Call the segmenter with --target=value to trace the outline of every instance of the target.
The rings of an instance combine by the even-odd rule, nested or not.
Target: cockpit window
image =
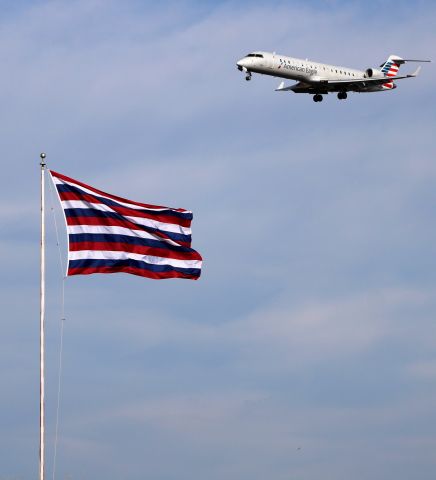
[[[257,54],[252,53],[248,54],[247,53],[246,57],[254,57],[263,58],[265,57],[261,54]]]

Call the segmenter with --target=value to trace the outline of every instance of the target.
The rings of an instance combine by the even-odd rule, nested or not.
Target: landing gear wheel
[[[313,98],[314,102],[321,102],[323,99],[322,95],[320,94],[315,94]]]
[[[251,79],[251,75],[248,75],[245,77],[246,81],[250,81]]]
[[[339,92],[337,96],[338,96],[338,99],[343,100],[345,100],[347,97],[347,93],[345,92]]]

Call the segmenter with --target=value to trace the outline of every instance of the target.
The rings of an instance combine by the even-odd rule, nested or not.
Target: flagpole
[[[41,178],[41,231],[40,254],[40,439],[39,462],[39,480],[44,480],[44,452],[45,448],[44,437],[44,429],[45,425],[44,414],[44,397],[45,393],[44,362],[45,355],[44,346],[44,331],[45,309],[45,177],[45,160],[46,156],[45,152],[40,154]]]

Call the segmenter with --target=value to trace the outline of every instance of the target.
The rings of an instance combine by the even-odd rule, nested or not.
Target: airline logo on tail
[[[402,60],[401,58],[393,55],[391,55],[382,67],[381,72],[387,77],[395,77],[398,73],[400,67],[400,63],[396,61],[398,60]],[[383,83],[383,88],[389,89],[393,89],[394,87],[394,82],[389,82],[384,84]]]

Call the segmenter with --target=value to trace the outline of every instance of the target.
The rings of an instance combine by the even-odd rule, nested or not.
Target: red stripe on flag
[[[182,246],[186,246],[190,247],[190,242],[176,240],[167,235],[163,232],[141,225],[135,223],[130,221],[112,218],[100,217],[66,217],[67,225],[72,226],[78,225],[81,226],[117,226],[126,228],[130,230],[138,230],[150,233],[150,235],[166,240],[170,240]]]
[[[159,248],[118,242],[70,242],[69,251],[120,251],[148,255],[153,256],[183,260],[202,260],[201,254],[193,250],[189,252],[185,252]]]
[[[118,213],[125,216],[132,216],[151,219],[164,223],[168,223],[178,225],[189,228],[191,225],[191,220],[174,216],[169,213],[155,214],[137,210],[127,207],[110,205],[109,208]],[[105,205],[99,199],[89,194],[84,193],[82,194],[78,194],[74,192],[60,192],[59,195],[62,201],[72,201],[77,200],[91,203]]]
[[[149,231],[150,226],[147,230],[147,226],[139,225],[130,220],[105,217],[89,217],[85,216],[83,217],[66,217],[67,225],[77,225],[90,226],[94,225],[111,226],[118,226],[128,228],[128,229]]]
[[[176,271],[160,272],[153,272],[138,268],[132,267],[86,267],[84,268],[72,268],[68,269],[68,276],[77,275],[87,275],[97,273],[126,273],[158,280],[160,279],[181,278],[196,280],[200,277]]]
[[[54,171],[50,170],[51,175],[65,181],[81,186],[90,190],[100,195],[102,195],[120,202],[124,202],[129,203],[146,208],[153,209],[168,209],[168,207],[146,204],[137,202],[117,196],[108,193],[97,189],[77,180],[71,178]],[[188,212],[187,210],[178,208],[173,208],[171,209],[180,212]]]

